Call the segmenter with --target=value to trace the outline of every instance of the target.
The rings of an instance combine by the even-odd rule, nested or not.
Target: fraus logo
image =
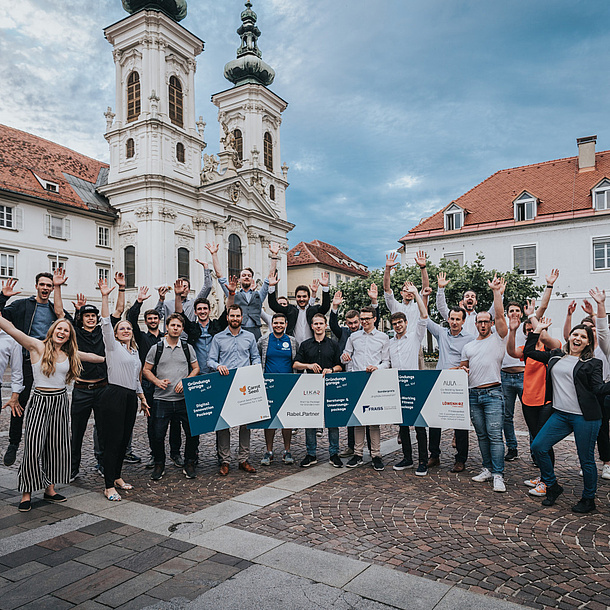
[[[365,413],[369,410],[374,411],[382,411],[385,409],[381,406],[377,406],[363,405],[363,413]]]

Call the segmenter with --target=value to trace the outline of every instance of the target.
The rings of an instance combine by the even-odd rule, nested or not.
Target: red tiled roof
[[[101,168],[109,168],[108,164],[93,159],[45,139],[4,125],[0,125],[0,189],[16,192],[48,201],[89,210],[88,204],[80,198],[64,176],[64,172],[95,185]],[[42,180],[58,184],[58,192],[52,192],[45,189],[37,179],[36,175]],[[108,205],[108,211],[112,210]]]
[[[403,242],[428,236],[450,235],[494,228],[524,225],[598,214],[592,207],[591,190],[604,178],[610,178],[610,151],[597,152],[595,169],[578,172],[578,156],[503,170],[497,172],[433,215],[423,220],[398,241]],[[525,191],[538,198],[537,215],[533,221],[515,222],[513,201]],[[445,232],[443,211],[453,202],[467,211],[464,217],[464,227],[459,231]]]
[[[320,264],[352,274],[358,275],[364,277],[368,277],[368,270],[366,266],[358,263],[346,255],[337,248],[329,244],[318,240],[310,242],[301,242],[292,248],[287,255],[287,264],[289,268],[304,265]]]

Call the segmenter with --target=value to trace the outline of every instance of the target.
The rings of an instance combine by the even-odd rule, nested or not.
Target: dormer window
[[[610,209],[610,180],[604,179],[594,188],[593,193],[593,205],[595,210],[606,210]]]
[[[449,231],[458,230],[462,228],[463,224],[464,214],[464,210],[458,206],[452,203],[445,211],[444,216],[444,221],[445,231]]]
[[[536,198],[526,191],[514,201],[514,218],[517,222],[529,220],[533,220],[536,216],[537,202]]]

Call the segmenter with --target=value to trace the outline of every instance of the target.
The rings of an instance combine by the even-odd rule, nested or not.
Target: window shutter
[[[15,228],[18,230],[23,230],[23,209],[19,207],[17,207],[13,209]]]
[[[64,219],[64,238],[67,240],[71,239],[71,223],[70,219],[65,218],[67,219]]]
[[[51,235],[51,217],[49,214],[45,214],[44,223],[44,233],[47,237]]]

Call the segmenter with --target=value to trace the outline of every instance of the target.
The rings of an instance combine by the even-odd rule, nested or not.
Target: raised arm
[[[577,305],[576,301],[574,299],[568,306],[565,321],[564,320],[563,334],[564,340],[568,341],[567,340],[571,330],[572,326],[572,316],[576,309]]]
[[[210,271],[208,267],[208,263],[200,260],[199,259],[195,259],[197,263],[203,266],[204,270],[204,282],[202,287],[198,294],[197,293],[196,299],[201,298],[207,298],[211,291],[213,283]]]
[[[329,287],[330,277],[328,272],[321,272],[320,286],[322,286],[322,298],[320,306],[318,311],[324,315],[329,311],[330,307],[330,294]]]
[[[169,292],[169,288],[165,285],[158,287],[158,293],[159,297],[155,309],[159,315],[162,320],[165,320],[167,316],[166,315],[165,299],[168,292]]]
[[[449,284],[450,280],[446,278],[446,274],[443,272],[439,272],[437,279],[438,289],[436,297],[436,308],[439,313],[443,319],[447,321],[449,316],[449,309],[446,301],[445,288]]]
[[[430,286],[428,273],[426,265],[427,261],[425,251],[421,250],[417,252],[417,253],[414,259],[416,264],[419,266],[422,280],[422,291]],[[427,295],[424,299],[425,304],[427,305],[428,297],[427,299]]]
[[[420,318],[424,319],[428,319],[428,314],[426,306],[423,301],[423,300],[418,291],[416,286],[410,282],[407,282],[407,291],[413,295],[418,307]]]
[[[290,309],[290,305],[285,306],[281,305],[277,302],[277,296],[276,289],[279,279],[276,272],[270,273],[268,278],[269,282],[268,304],[272,311],[276,313],[282,313],[285,315],[287,315]]]
[[[509,355],[510,356],[517,359],[521,359],[523,356],[523,348],[517,348],[515,340],[516,338],[516,332],[520,325],[520,322],[518,318],[509,318],[509,331],[506,350]]]
[[[536,318],[539,319],[543,317],[547,310],[552,293],[554,284],[559,276],[559,269],[552,269],[549,275],[546,276],[546,285],[539,308],[536,311]]]
[[[270,242],[269,247],[269,251],[271,256],[270,273],[275,272],[277,268],[278,261],[281,259],[279,254],[280,250],[280,245],[275,242]]]
[[[15,290],[16,285],[18,280],[15,278],[10,278],[5,281],[2,281],[2,287],[0,293],[0,312],[4,312],[4,308],[8,300],[12,297],[20,294],[20,291]]]
[[[125,291],[126,283],[124,274],[121,272],[116,272],[114,278],[115,283],[118,287],[118,294],[114,313],[112,314],[115,319],[120,319],[125,309]]]
[[[536,330],[529,333],[523,350],[525,358],[530,358],[547,364],[551,356],[551,352],[540,350],[536,350],[536,346],[539,339],[543,340],[540,335],[544,331],[546,331],[551,324],[551,320],[547,318],[540,319]]]
[[[397,256],[398,258],[397,252],[392,252],[388,255],[386,255],[386,262],[384,271],[383,282],[383,289],[385,293],[391,293],[391,269],[395,267],[398,263]]]
[[[597,287],[589,291],[590,295],[597,304],[597,310],[596,325],[598,342],[602,350],[606,356],[610,355],[610,335],[608,327],[608,322],[606,314],[605,301],[606,297],[605,290],[601,290]]]
[[[0,316],[0,329],[4,331],[19,343],[22,347],[31,352],[41,355],[44,349],[43,342],[28,335],[17,329],[11,322],[1,315]]]
[[[334,295],[332,301],[332,307],[330,312],[329,321],[329,325],[332,333],[340,340],[342,336],[343,331],[338,322],[338,310],[343,301],[342,294],[341,290],[337,290]]]
[[[212,264],[217,278],[223,277],[223,274],[218,255],[219,244],[213,243],[207,243],[205,247],[210,252],[212,259]]]
[[[501,338],[505,338],[508,332],[508,328],[504,314],[502,297],[505,287],[505,279],[494,274],[494,278],[490,281],[488,279],[488,284],[493,292],[494,298],[493,302],[496,331]]]
[[[53,276],[54,300],[53,305],[55,314],[58,320],[65,317],[65,314],[63,306],[61,291],[61,287],[68,279],[65,274],[65,269],[62,267],[57,267],[54,271]]]
[[[109,318],[110,314],[109,307],[109,295],[114,289],[114,287],[109,287],[105,279],[98,279],[98,286],[102,297],[101,318]]]
[[[183,314],[183,309],[182,298],[183,292],[187,291],[186,290],[186,286],[182,279],[177,279],[174,284],[175,302],[175,312],[178,313]]]

